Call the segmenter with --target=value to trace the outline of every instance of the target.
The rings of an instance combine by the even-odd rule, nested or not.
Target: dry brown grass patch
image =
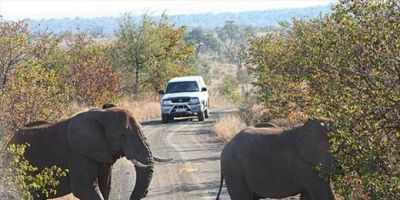
[[[122,98],[122,100],[117,105],[130,111],[135,117],[137,120],[142,121],[158,117],[160,116],[160,106],[157,95],[145,95],[144,97],[140,98],[126,97]]]
[[[221,108],[234,107],[234,104],[224,97],[220,96],[210,96],[209,100],[210,108]]]
[[[157,95],[146,94],[139,98],[135,97],[127,96],[122,97],[118,103],[113,103],[118,106],[128,110],[134,115],[134,117],[140,121],[142,121],[158,117],[160,116],[160,107],[158,97]],[[84,112],[90,109],[95,108],[102,108],[102,104],[97,107],[91,107],[78,104],[74,102],[69,105],[65,118],[71,117],[72,115],[76,115],[77,113]],[[109,101],[105,103],[110,103]]]
[[[213,128],[215,133],[219,139],[225,143],[229,142],[238,132],[246,127],[246,125],[240,118],[240,117],[235,114],[230,114],[220,118],[217,122],[214,123],[214,127]]]
[[[281,127],[287,128],[291,128],[302,124],[306,121],[308,117],[305,113],[299,112],[291,112],[287,118],[280,118],[272,119],[271,122]]]

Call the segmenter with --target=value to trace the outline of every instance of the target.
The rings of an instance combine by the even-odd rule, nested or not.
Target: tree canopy
[[[116,34],[117,39],[113,44],[113,50],[111,54],[114,62],[114,68],[124,73],[124,78],[123,89],[137,94],[146,90],[151,90],[155,91],[161,89],[165,83],[171,78],[178,75],[192,74],[195,72],[194,63],[194,55],[195,51],[193,45],[183,40],[187,30],[183,27],[177,27],[169,22],[167,17],[163,14],[163,19],[158,22],[155,21],[147,15],[143,15],[140,21],[135,21],[131,14],[127,13],[121,19],[119,23],[119,28]]]

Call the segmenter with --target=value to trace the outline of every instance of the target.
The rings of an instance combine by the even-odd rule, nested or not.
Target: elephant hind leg
[[[225,177],[226,184],[229,195],[230,196],[232,200],[253,200],[257,199],[253,194],[243,178],[240,176],[234,176]]]
[[[300,200],[311,200],[311,198],[308,192],[307,191],[303,191],[300,196]]]

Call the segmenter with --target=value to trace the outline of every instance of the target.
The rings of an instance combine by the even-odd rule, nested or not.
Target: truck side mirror
[[[165,94],[164,91],[165,90],[160,90],[159,89],[158,94]]]
[[[207,88],[206,87],[202,87],[201,90],[202,92],[207,91]]]

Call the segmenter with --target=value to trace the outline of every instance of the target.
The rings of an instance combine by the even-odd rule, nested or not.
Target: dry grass
[[[234,107],[235,105],[227,99],[225,97],[219,96],[210,96],[209,100],[210,108],[221,108]]]
[[[124,97],[117,105],[128,110],[133,113],[133,114],[137,120],[142,121],[158,117],[160,116],[160,105],[158,100],[158,96],[154,95],[144,95],[144,97],[140,98]]]
[[[116,103],[115,104],[120,107],[124,108],[130,111],[135,117],[137,120],[142,121],[158,117],[160,116],[160,107],[158,97],[157,95],[153,95],[149,94],[150,95],[144,95],[140,98],[136,98],[128,96],[123,97],[120,102]],[[67,118],[78,113],[86,111],[96,107],[90,107],[82,105],[78,105],[77,103],[71,103],[69,106],[65,117]],[[101,107],[100,105],[99,108]]]
[[[246,127],[245,123],[236,115],[234,114],[230,114],[223,117],[221,117],[218,121],[214,123],[214,127],[213,128],[215,133],[219,139],[225,143],[229,142],[233,137],[233,136]]]
[[[291,128],[302,124],[306,121],[308,117],[305,113],[299,112],[291,112],[287,118],[276,118],[271,120],[271,122],[281,127],[287,128]]]
[[[259,122],[263,115],[267,112],[265,108],[262,104],[258,104],[254,102],[249,101],[245,101],[239,104],[239,113],[238,113],[241,118],[248,126],[253,125],[257,122]]]

